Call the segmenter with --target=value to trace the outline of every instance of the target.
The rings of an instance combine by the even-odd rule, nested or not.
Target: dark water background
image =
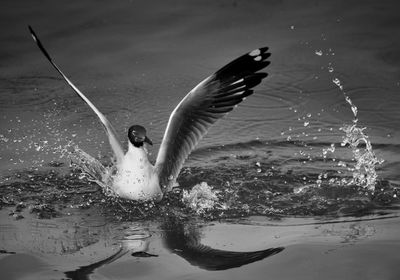
[[[0,13],[0,170],[1,174],[0,269],[5,279],[139,279],[260,279],[398,279],[399,248],[398,187],[400,183],[400,21],[398,1],[193,1],[59,1],[3,1]],[[95,185],[69,166],[68,148],[75,145],[106,164],[111,154],[104,132],[97,118],[57,75],[35,46],[27,29],[28,24],[32,25],[58,64],[76,84],[114,124],[122,141],[130,124],[138,123],[145,126],[154,143],[151,158],[155,158],[170,113],[183,96],[201,80],[231,60],[257,47],[269,46],[272,54],[268,77],[246,101],[212,128],[188,160],[178,180],[184,190],[204,181],[221,192],[222,207],[204,215],[198,215],[182,204],[178,194],[173,195],[160,205],[132,205],[108,200]],[[340,161],[352,164],[352,151],[340,145],[344,134],[339,128],[353,120],[353,113],[332,78],[339,78],[346,92],[358,109],[359,126],[364,127],[377,157],[385,161],[377,167],[378,180],[375,193],[371,193],[358,186],[331,186],[329,180],[353,175],[336,164]],[[204,262],[211,250],[194,250],[201,243],[220,250],[251,251],[285,247],[282,252],[243,266],[215,271],[216,258],[213,271]],[[323,159],[323,150],[332,145],[337,149]],[[324,181],[320,187],[314,187],[320,174]]]

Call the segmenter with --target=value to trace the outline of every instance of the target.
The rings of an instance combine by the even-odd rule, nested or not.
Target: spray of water
[[[81,177],[93,182],[100,186],[105,195],[112,197],[117,197],[111,187],[113,178],[116,172],[116,168],[115,165],[105,166],[99,161],[82,150],[78,146],[74,146],[69,149],[64,150],[64,156],[68,157],[71,163],[71,167],[81,171]]]
[[[196,185],[189,191],[184,190],[182,200],[184,203],[198,214],[202,214],[206,211],[214,208],[217,204],[219,200],[218,196],[218,191],[215,190],[205,182]]]
[[[363,132],[365,128],[356,127],[358,126],[355,124],[352,125],[344,125],[341,129],[345,134],[341,145],[344,146],[348,145],[352,151],[355,162],[354,166],[350,167],[347,167],[349,171],[352,171],[353,177],[348,184],[355,184],[366,188],[374,192],[377,179],[376,166],[383,163],[383,159],[378,159],[373,151],[371,143],[367,135]],[[359,147],[363,144],[365,144],[365,147]]]
[[[344,90],[344,88],[339,79],[335,77],[332,81],[342,92],[346,101],[350,106],[353,113],[353,125],[345,124],[340,129],[345,133],[341,146],[347,146],[351,149],[355,163],[354,166],[347,166],[347,169],[352,172],[352,179],[348,181],[348,184],[354,184],[365,188],[374,192],[377,179],[376,166],[383,163],[383,159],[378,159],[373,150],[371,142],[365,132],[366,127],[358,127],[358,109]]]
[[[376,166],[383,163],[383,159],[378,159],[373,150],[371,142],[368,136],[365,132],[366,127],[358,127],[358,109],[346,92],[339,78],[335,77],[331,80],[340,90],[343,94],[345,100],[349,105],[353,114],[352,124],[345,124],[339,129],[344,132],[344,134],[341,146],[348,146],[351,150],[353,156],[354,164],[350,166],[343,163],[344,162],[339,162],[340,166],[345,167],[352,173],[352,177],[350,180],[342,179],[341,182],[350,185],[358,185],[374,192],[377,179]],[[330,64],[329,73],[333,73],[334,69]]]
[[[338,160],[334,157],[335,152],[340,150],[333,143],[327,147],[322,149],[322,157],[325,161],[329,157],[339,169],[337,170],[338,178],[329,176],[328,172],[324,172],[319,175],[315,183],[319,188],[325,180],[329,185],[336,186],[346,186],[355,185],[366,189],[373,192],[374,191],[378,176],[376,170],[377,166],[383,163],[383,160],[378,158],[375,154],[370,140],[366,132],[366,127],[360,127],[358,124],[358,109],[346,91],[340,79],[335,75],[332,63],[328,63],[327,70],[332,80],[333,84],[337,86],[342,93],[347,104],[349,105],[353,115],[352,123],[344,124],[338,129],[344,133],[342,139],[341,146],[350,149],[352,156],[352,162],[346,162]],[[304,121],[304,127],[309,127],[309,120],[304,117],[297,120]],[[349,173],[350,177],[344,178],[341,175],[345,169]],[[314,52],[318,56],[322,56],[324,53],[321,49]],[[326,55],[335,55],[330,48]],[[307,187],[314,185],[311,181]],[[309,135],[303,132],[304,137]],[[304,155],[301,150],[299,155]],[[291,141],[290,135],[287,140]],[[318,133],[322,130],[318,128]],[[313,137],[314,141],[318,137]]]

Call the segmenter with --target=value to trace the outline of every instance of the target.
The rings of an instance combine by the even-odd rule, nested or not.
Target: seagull
[[[116,163],[117,172],[110,187],[117,196],[130,200],[143,201],[153,200],[160,201],[164,193],[172,189],[176,184],[176,180],[183,165],[188,156],[208,130],[211,125],[231,111],[248,96],[253,95],[253,88],[259,84],[268,74],[259,71],[270,65],[268,47],[258,48],[237,58],[203,80],[188,93],[179,103],[172,112],[169,118],[154,166],[149,160],[146,147],[147,144],[152,145],[152,141],[148,138],[146,129],[140,125],[132,125],[128,130],[128,151],[125,153],[114,129],[109,121],[80,90],[76,87],[57,65],[46,50],[31,26],[28,26],[31,35],[39,48],[47,59],[79,97],[94,111],[104,128],[114,155]]]

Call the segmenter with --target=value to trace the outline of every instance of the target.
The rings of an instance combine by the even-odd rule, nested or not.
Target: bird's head
[[[136,147],[140,147],[143,146],[144,142],[149,143],[147,144],[153,145],[152,141],[146,136],[146,129],[142,126],[138,125],[134,125],[130,127],[128,131],[128,138],[131,143]]]

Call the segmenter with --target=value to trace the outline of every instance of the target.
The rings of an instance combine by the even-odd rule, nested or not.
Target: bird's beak
[[[152,141],[146,136],[144,140],[144,142],[149,143],[147,144],[153,145]]]

